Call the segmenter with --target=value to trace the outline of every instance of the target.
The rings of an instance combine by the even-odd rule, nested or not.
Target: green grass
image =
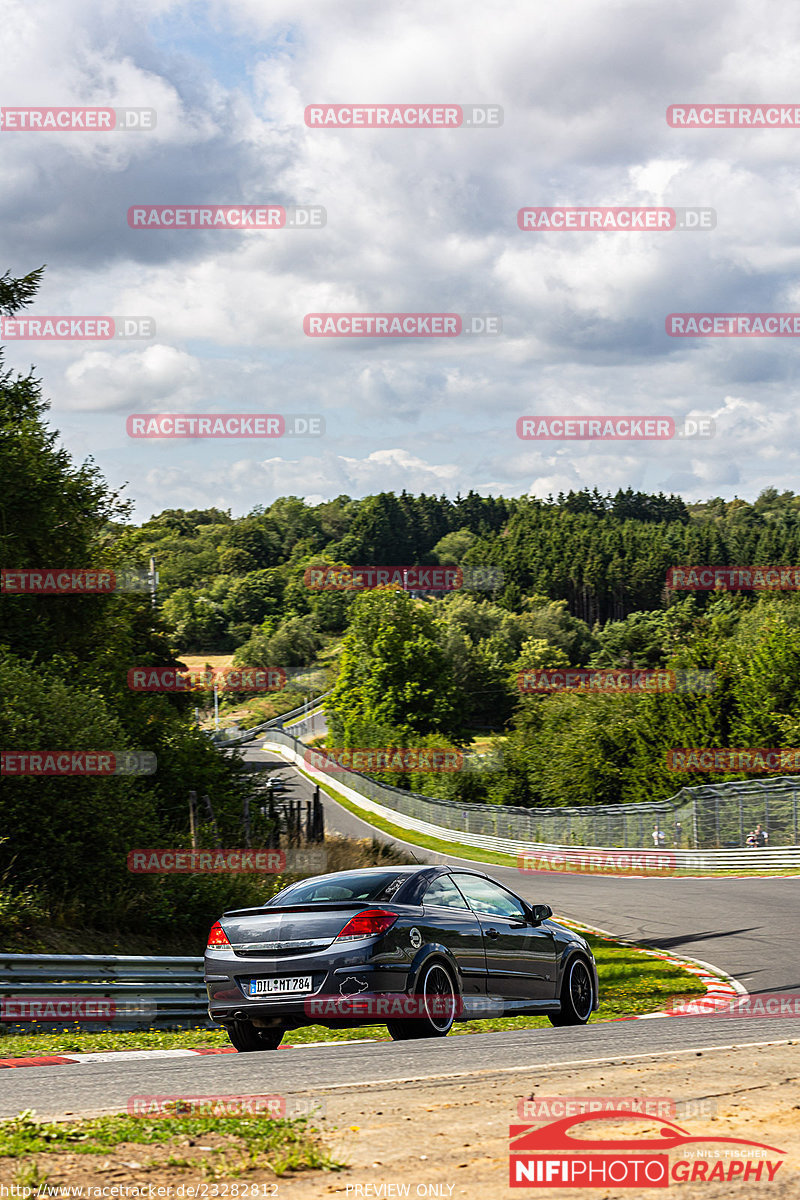
[[[163,1145],[173,1141],[208,1137],[211,1133],[224,1138],[223,1144],[206,1150],[212,1156],[203,1163],[213,1177],[216,1166],[223,1167],[227,1175],[237,1175],[247,1170],[266,1167],[279,1176],[291,1171],[315,1169],[338,1170],[345,1165],[332,1157],[322,1144],[318,1130],[303,1117],[290,1119],[265,1117],[247,1118],[204,1115],[171,1116],[148,1119],[125,1114],[63,1122],[38,1122],[30,1110],[0,1124],[0,1157],[20,1158],[36,1154],[64,1151],[85,1155],[105,1154],[120,1144]],[[172,1157],[173,1165],[189,1162]],[[233,1162],[228,1157],[232,1150],[238,1154]]]
[[[597,961],[600,982],[601,1008],[590,1020],[601,1021],[658,1010],[673,998],[705,993],[705,988],[695,975],[638,949],[591,934],[585,934]],[[62,1033],[0,1034],[0,1057],[18,1057],[132,1049],[156,1049],[230,1047],[225,1031],[200,1029],[173,1031],[152,1030],[117,1032],[66,1031]],[[368,1038],[379,1040],[389,1037],[384,1025],[334,1030],[312,1025],[286,1034],[284,1043],[298,1045],[324,1041],[341,1041]],[[515,1017],[456,1023],[453,1034],[481,1033],[550,1026],[546,1017]]]

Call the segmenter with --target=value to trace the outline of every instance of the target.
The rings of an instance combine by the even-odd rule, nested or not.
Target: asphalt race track
[[[800,991],[800,875],[781,878],[648,878],[522,873],[515,869],[435,854],[418,847],[409,847],[420,860],[469,865],[486,871],[531,901],[550,903],[556,914],[585,923],[620,937],[712,964],[733,977],[750,993]],[[353,837],[373,836],[393,841],[323,794],[326,829]],[[245,757],[275,767],[280,763],[283,769],[278,772],[290,785],[283,795],[310,798],[314,786],[277,755],[252,747]]]
[[[9,1117],[27,1108],[35,1109],[38,1117],[93,1114],[123,1110],[133,1096],[185,1096],[279,1094],[286,1096],[340,1089],[349,1091],[381,1083],[411,1084],[417,1081],[474,1081],[507,1073],[519,1077],[520,1096],[534,1078],[525,1072],[558,1065],[647,1060],[662,1054],[671,1060],[716,1048],[785,1042],[798,1036],[798,1020],[782,1018],[750,1018],[687,1017],[601,1023],[584,1026],[459,1036],[415,1042],[341,1043],[281,1049],[274,1052],[150,1059],[116,1057],[111,1061],[0,1070],[0,1117]]]
[[[144,1095],[303,1094],[345,1091],[388,1083],[404,1086],[519,1076],[520,1096],[539,1070],[664,1059],[673,1062],[714,1049],[784,1043],[800,1039],[800,1018],[698,1016],[614,1021],[581,1027],[544,1028],[412,1042],[357,1042],[288,1047],[264,1054],[157,1057],[120,1056],[79,1063],[0,1070],[0,1118],[33,1108],[40,1118],[124,1110],[131,1097]],[[646,879],[522,874],[511,868],[489,866],[485,869],[530,899],[550,902],[557,913],[615,934],[706,962],[728,972],[751,993],[800,991],[800,879]],[[251,745],[245,756],[286,781],[286,797],[309,798],[314,786],[286,762]],[[356,837],[377,836],[390,840],[325,796],[326,828]],[[416,848],[419,859],[441,861],[442,857]]]

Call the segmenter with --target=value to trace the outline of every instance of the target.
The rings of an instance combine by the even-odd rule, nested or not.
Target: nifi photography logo
[[[689,1182],[725,1182],[772,1183],[783,1162],[784,1151],[756,1141],[714,1135],[696,1136],[664,1117],[645,1122],[656,1130],[603,1137],[600,1123],[612,1122],[616,1127],[632,1121],[642,1128],[643,1115],[623,1109],[571,1115],[540,1125],[510,1125],[510,1186],[547,1189],[573,1187],[599,1188],[622,1187],[645,1189]],[[573,1131],[580,1126],[587,1127],[577,1133]]]

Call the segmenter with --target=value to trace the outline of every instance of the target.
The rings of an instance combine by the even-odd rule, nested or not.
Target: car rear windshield
[[[333,900],[350,901],[390,901],[408,877],[405,873],[400,875],[396,872],[353,872],[331,877],[304,881],[287,888],[272,899],[272,905],[324,902]]]

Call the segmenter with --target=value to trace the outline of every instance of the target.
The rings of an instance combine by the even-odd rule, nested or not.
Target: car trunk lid
[[[370,907],[369,903],[336,901],[327,904],[321,903],[243,910],[225,914],[220,920],[234,953],[239,957],[296,954],[311,953],[330,946],[354,914]]]

